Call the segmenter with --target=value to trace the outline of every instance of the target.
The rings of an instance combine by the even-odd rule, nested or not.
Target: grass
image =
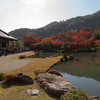
[[[26,55],[26,57],[36,54],[32,51],[29,51],[29,53],[23,55]],[[14,59],[19,59],[20,55],[19,56],[11,57]]]
[[[60,97],[60,100],[92,100],[90,99],[89,98],[89,97],[84,91],[80,90],[70,90],[70,91],[66,93]]]
[[[23,73],[24,75],[28,75],[34,80],[34,84],[30,85],[14,85],[6,86],[2,86],[2,84],[0,84],[0,100],[58,100],[58,98],[52,96],[47,94],[44,90],[40,88],[38,84],[37,84],[35,80],[36,76],[34,72],[32,71],[41,70],[45,70],[49,69],[52,65],[60,60],[61,56],[57,56],[59,57],[49,58],[44,58],[46,59],[40,58],[25,58],[28,59],[32,59],[35,61],[31,63],[29,63],[29,64],[22,67],[16,70],[9,72],[10,73],[15,74],[19,73]],[[40,91],[40,96],[33,96],[29,95],[26,91],[28,89],[39,89]],[[30,52],[30,54],[26,54],[26,56],[29,56],[34,54],[34,52]],[[17,58],[18,60],[18,56],[12,58],[16,59]]]

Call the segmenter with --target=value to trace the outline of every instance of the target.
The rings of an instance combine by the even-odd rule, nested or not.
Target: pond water
[[[87,92],[88,95],[93,96],[100,96],[100,54],[96,53],[80,53],[76,54],[73,54],[75,58],[77,58],[81,60],[79,61],[73,61],[63,62],[56,65],[51,69],[55,69],[62,73],[62,75],[74,85],[76,89],[81,89],[86,92]]]
[[[59,52],[43,52],[38,55],[33,55],[29,57],[31,58],[39,58],[48,57],[52,56],[56,54],[59,54]]]

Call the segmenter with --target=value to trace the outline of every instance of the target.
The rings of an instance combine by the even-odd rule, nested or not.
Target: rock
[[[30,77],[26,75],[19,75],[21,76],[17,76],[15,79],[15,82],[25,84],[33,84],[33,79]]]
[[[61,58],[60,61],[63,62],[63,58]]]
[[[100,100],[100,97],[96,96],[89,96],[89,100]]]
[[[70,55],[69,58],[70,60],[74,60],[74,59],[73,55]]]
[[[97,53],[100,53],[100,50],[98,50]]]
[[[53,58],[53,56],[50,56],[50,58]]]
[[[18,73],[17,76],[19,76],[23,75],[23,73]]]
[[[39,55],[43,55],[42,51],[41,53],[40,51]]]
[[[29,89],[27,90],[26,90],[30,95],[35,96],[40,95],[40,91],[36,89],[32,90],[33,89]]]
[[[66,55],[63,56],[63,57],[65,61],[68,61],[68,59]]]
[[[51,69],[47,72],[53,74],[60,76],[62,76],[63,78],[63,76],[59,71],[52,69]]]
[[[58,57],[58,54],[54,54],[53,57]]]
[[[79,61],[79,59],[77,58],[73,59],[76,61]]]
[[[59,53],[56,55],[60,56],[60,53]]]
[[[41,57],[44,58],[45,58],[45,56]]]
[[[42,73],[38,75],[37,78],[37,83],[39,83],[39,84],[46,92],[47,93],[55,96],[59,96],[64,95],[65,92],[67,92],[72,89],[74,89],[76,88],[72,85],[74,84],[72,84],[67,80],[63,77],[52,74],[46,74],[48,73],[44,74]]]

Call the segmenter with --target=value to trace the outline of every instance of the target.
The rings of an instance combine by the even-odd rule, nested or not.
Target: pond
[[[28,57],[31,58],[41,58],[48,57],[52,56],[56,54],[57,54],[58,56],[59,52],[42,52],[38,55],[33,55]]]
[[[75,58],[79,58],[81,60],[79,61],[73,61],[63,62],[56,65],[51,69],[55,69],[62,73],[62,75],[74,85],[76,89],[81,89],[86,92],[87,92],[88,95],[93,96],[100,96],[100,54],[96,53],[80,53],[76,54],[73,54]]]

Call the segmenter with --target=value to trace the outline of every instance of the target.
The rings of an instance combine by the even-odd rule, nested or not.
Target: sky
[[[71,18],[73,18],[79,16],[83,16],[87,15],[92,14],[100,10],[100,0],[0,0],[0,29],[6,32],[8,32],[12,31],[16,29],[23,28],[28,28],[33,29],[40,28],[54,21],[58,21],[59,22],[63,20],[65,21]]]

